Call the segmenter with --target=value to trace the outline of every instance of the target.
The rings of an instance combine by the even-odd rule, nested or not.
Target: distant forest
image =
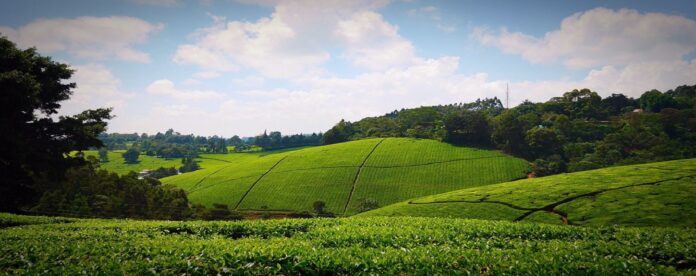
[[[322,133],[283,135],[279,131],[265,132],[258,136],[247,138],[241,138],[237,135],[227,138],[216,136],[204,137],[191,134],[185,135],[170,129],[163,133],[159,132],[153,135],[149,135],[145,133],[139,134],[103,133],[98,136],[108,150],[123,150],[134,148],[147,155],[165,158],[174,158],[195,157],[199,153],[229,153],[231,147],[233,152],[244,152],[255,146],[263,150],[271,150],[295,147],[319,145],[321,143]]]
[[[692,157],[696,156],[696,85],[684,85],[665,92],[654,90],[647,91],[636,99],[620,94],[613,94],[604,98],[587,89],[571,91],[542,103],[524,102],[513,108],[505,109],[498,98],[478,100],[474,102],[404,109],[376,117],[365,118],[355,122],[341,121],[323,134],[322,145],[372,137],[409,137],[435,139],[458,145],[498,149],[533,162],[534,173],[538,176],[586,170],[616,165],[640,163]]]

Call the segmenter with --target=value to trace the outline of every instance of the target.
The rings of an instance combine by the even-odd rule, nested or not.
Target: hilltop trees
[[[110,109],[87,110],[72,116],[55,116],[61,106],[61,102],[68,99],[76,85],[69,82],[73,72],[66,64],[54,62],[50,58],[39,55],[34,48],[23,50],[18,49],[15,44],[4,37],[0,37],[0,86],[3,90],[0,94],[0,126],[4,131],[0,138],[0,200],[0,211],[16,211],[23,206],[36,200],[45,188],[36,185],[36,179],[43,179],[47,186],[51,186],[63,179],[66,171],[70,168],[83,164],[84,160],[79,157],[70,157],[69,152],[102,147],[102,142],[96,137],[106,129],[106,120],[112,118]]]
[[[454,144],[473,146],[494,146],[506,152],[531,161],[537,175],[547,175],[567,171],[585,170],[620,164],[626,164],[692,157],[696,156],[696,85],[684,85],[663,93],[657,90],[646,91],[638,100],[619,94],[613,94],[605,98],[588,89],[573,90],[542,103],[524,102],[513,108],[505,110],[498,99],[483,99],[474,102],[399,110],[377,117],[369,117],[356,122],[342,121],[326,132],[322,144],[327,144],[371,137],[408,137],[437,139]]]
[[[488,146],[490,143],[491,130],[487,119],[483,112],[463,110],[456,113],[450,114],[445,117],[444,124],[445,133],[443,139],[443,141],[459,145],[482,146]]]
[[[351,139],[355,132],[351,123],[346,121],[342,119],[339,123],[325,133],[324,134],[321,141],[322,144],[325,145],[343,142],[347,141]]]

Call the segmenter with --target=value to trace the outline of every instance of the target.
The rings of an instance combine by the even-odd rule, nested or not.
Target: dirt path
[[[249,188],[240,199],[238,203],[235,205],[234,210],[237,210],[242,202],[245,198],[260,180],[269,173],[278,165],[290,155],[286,155],[279,160],[265,172],[256,179]]]
[[[372,154],[376,149],[385,139],[383,139],[376,143],[375,145],[372,149],[366,156],[363,160],[358,169],[354,177],[352,184],[351,192],[350,193],[344,208],[343,214],[345,215],[346,212],[350,202],[351,202],[354,192],[355,191],[357,182],[366,162]]]

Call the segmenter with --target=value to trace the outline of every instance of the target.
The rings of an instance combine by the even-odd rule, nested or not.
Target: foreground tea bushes
[[[403,273],[412,274],[478,274],[482,272],[497,274],[668,274],[693,273],[696,268],[696,233],[690,229],[663,228],[653,229],[608,227],[588,228],[535,224],[436,218],[376,218],[361,218],[220,222],[173,222],[114,220],[77,220],[73,222],[49,223],[0,228],[0,273],[19,274],[59,274],[96,273],[139,274],[152,273],[175,274],[227,274],[366,274],[370,273],[391,274]],[[4,220],[31,220],[26,217],[3,215]]]

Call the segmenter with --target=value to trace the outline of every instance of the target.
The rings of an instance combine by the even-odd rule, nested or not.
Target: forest
[[[370,137],[409,137],[439,140],[457,145],[498,149],[533,162],[534,173],[538,176],[595,169],[615,165],[633,164],[696,157],[696,85],[683,85],[664,92],[656,90],[646,91],[636,99],[618,93],[602,98],[598,93],[585,89],[566,92],[545,102],[537,103],[527,101],[506,110],[498,98],[478,100],[474,102],[406,109],[391,112],[382,116],[366,118],[355,122],[341,121],[324,133],[322,144],[330,144]]]

